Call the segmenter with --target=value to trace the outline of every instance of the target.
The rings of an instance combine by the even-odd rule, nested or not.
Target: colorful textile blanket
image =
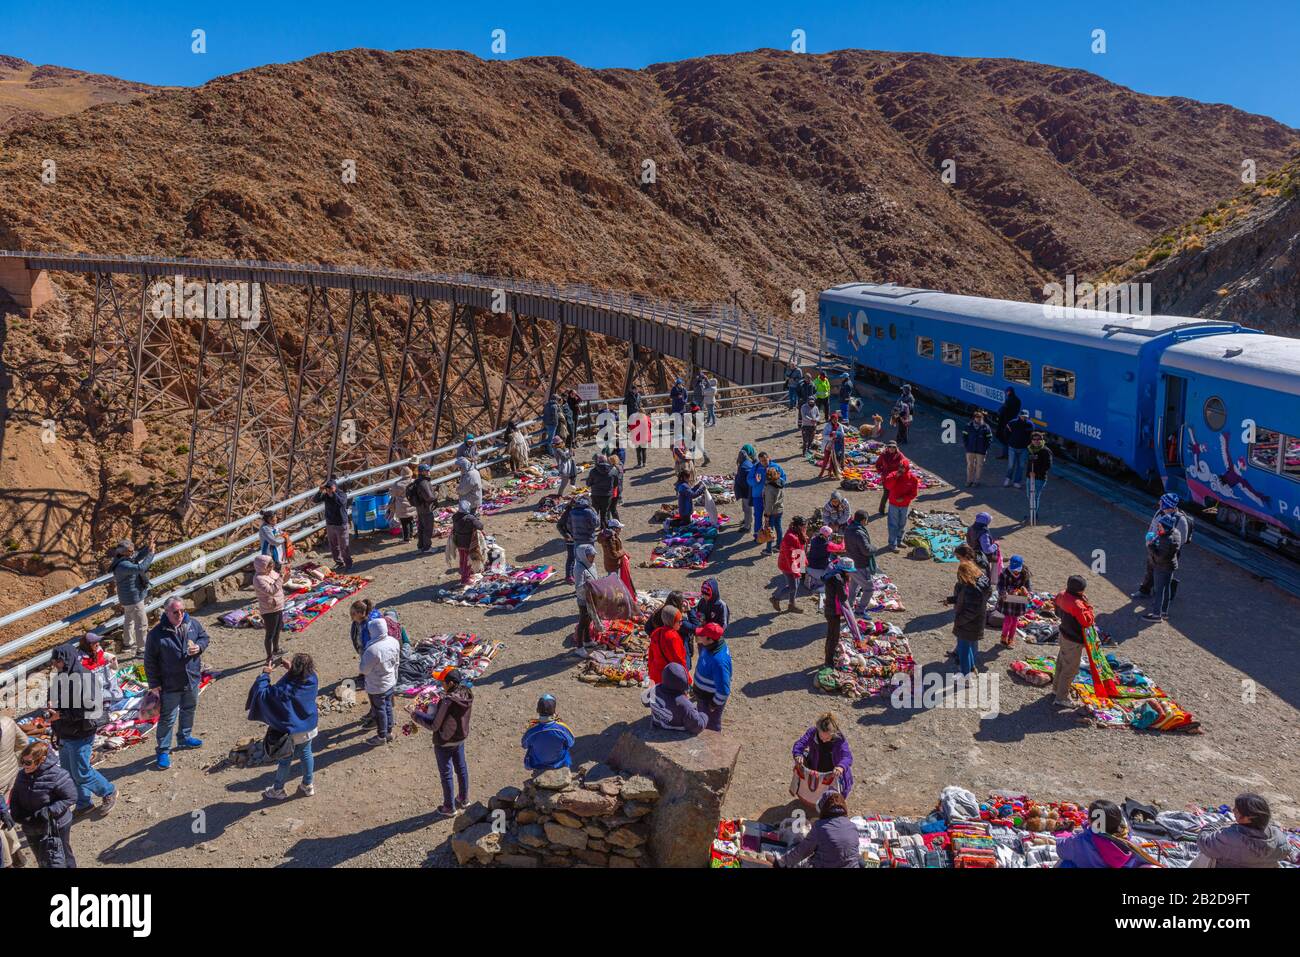
[[[730,520],[726,514],[719,514],[717,524],[713,522],[704,511],[694,511],[689,525],[677,527],[665,522],[661,543],[654,547],[649,561],[641,563],[641,567],[702,569],[707,567],[709,558],[715,546],[718,530]]]
[[[935,562],[954,563],[959,561],[953,553],[956,548],[965,541],[965,525],[956,513],[940,511],[929,512],[915,511],[910,513],[911,528],[904,540],[909,547],[923,547]]]
[[[845,450],[842,474],[843,481],[860,483],[863,489],[876,490],[881,489],[882,480],[874,465],[879,454],[885,448],[885,444],[877,440],[865,440],[850,432],[845,439]],[[945,486],[944,482],[936,476],[921,469],[913,461],[913,471],[918,477],[919,488],[924,489]],[[805,456],[806,461],[820,467],[822,458],[821,441],[819,428],[817,443]]]
[[[889,691],[894,674],[913,674],[915,663],[908,641],[899,627],[883,621],[864,618],[858,622],[863,637],[860,643],[853,639],[846,623],[841,622],[841,635],[834,668],[820,668],[813,681],[819,690],[855,699],[878,696]]]
[[[905,607],[902,601],[897,585],[886,574],[874,574],[873,579],[873,592],[872,603],[868,610],[873,612],[880,611],[904,611]]]
[[[714,474],[704,474],[700,479],[713,497],[715,504],[727,504],[735,501],[733,476]]]
[[[457,585],[435,589],[431,600],[435,602],[468,606],[499,606],[513,609],[524,602],[545,582],[554,574],[554,566],[539,564],[512,568],[508,566],[505,571],[488,573],[467,586]]]
[[[474,633],[443,633],[421,640],[416,646],[403,648],[398,673],[397,693],[411,698],[430,691],[441,692],[444,680],[451,670],[459,668],[463,675],[472,681],[486,673],[497,654],[505,647],[504,642],[485,642]]]
[[[322,580],[309,585],[301,584],[293,589],[298,572],[295,568],[295,576],[285,587],[286,598],[283,617],[282,631],[293,633],[303,631],[320,616],[370,583],[372,579],[368,577],[347,575],[327,572]],[[261,628],[263,623],[256,600],[250,604],[220,617],[219,621],[227,627],[252,627]]]

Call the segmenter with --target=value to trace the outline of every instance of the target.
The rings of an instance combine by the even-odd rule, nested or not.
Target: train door
[[[1187,392],[1187,380],[1180,376],[1165,374],[1164,401],[1160,426],[1160,457],[1165,473],[1179,475],[1183,474],[1182,452],[1183,446],[1182,437],[1184,429]]]

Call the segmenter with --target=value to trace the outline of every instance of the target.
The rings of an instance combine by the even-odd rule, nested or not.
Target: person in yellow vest
[[[821,412],[823,420],[829,419],[829,397],[831,389],[831,382],[824,373],[819,371],[813,381],[814,391],[817,405]]]

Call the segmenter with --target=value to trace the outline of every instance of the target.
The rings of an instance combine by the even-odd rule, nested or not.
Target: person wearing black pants
[[[283,610],[263,614],[264,630],[264,644],[267,660],[281,656],[280,638],[283,621]]]
[[[258,611],[264,623],[264,644],[267,661],[280,655],[280,636],[282,628],[285,599],[283,586],[284,576],[273,568],[273,558],[269,555],[258,555],[253,560],[254,572],[252,583],[258,600]]]

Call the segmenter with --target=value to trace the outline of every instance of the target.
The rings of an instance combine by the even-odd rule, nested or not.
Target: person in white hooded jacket
[[[457,487],[457,499],[469,501],[473,509],[477,510],[482,508],[483,502],[483,490],[482,477],[469,459],[462,457],[457,457],[455,464],[459,471],[459,479]]]
[[[400,644],[397,637],[389,635],[386,623],[381,617],[367,622],[370,640],[361,656],[360,673],[364,678],[365,690],[371,704],[371,714],[375,722],[376,734],[366,741],[372,746],[391,742],[393,738],[393,698],[396,686],[400,655]]]

